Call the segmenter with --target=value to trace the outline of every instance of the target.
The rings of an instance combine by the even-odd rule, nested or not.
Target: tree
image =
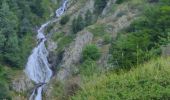
[[[0,24],[1,22],[0,26],[1,30],[0,35],[1,33],[1,38],[5,38],[1,41],[2,46],[1,44],[2,51],[0,52],[4,53],[0,55],[3,55],[4,61],[8,64],[9,64],[13,65],[18,66],[18,62],[17,57],[18,59],[17,53],[19,52],[18,41],[18,37],[16,32],[17,32],[18,23],[16,22],[18,21],[17,17],[9,8],[8,4],[4,1],[2,4],[2,8],[0,10]]]
[[[77,19],[77,29],[78,31],[82,30],[85,26],[84,20],[82,16],[83,15],[79,15]]]
[[[123,67],[128,68],[130,68],[130,66],[137,65],[140,63],[144,62],[145,61],[149,58],[150,53],[149,50],[150,41],[148,33],[144,33],[144,31],[140,31],[142,32],[130,33],[126,34],[128,35],[121,35],[112,45],[111,53],[112,55],[112,60],[111,60],[113,64]]]
[[[31,25],[29,20],[25,17],[21,20],[21,21],[20,25],[21,24],[20,28],[20,32],[19,36],[23,36],[27,34],[25,33],[31,32]]]
[[[29,7],[31,7],[31,11],[37,15],[38,16],[42,18],[44,14],[44,10],[45,11],[41,4],[42,2],[42,0],[34,0],[31,2],[31,6]]]
[[[0,53],[2,53],[4,48],[4,46],[6,39],[4,35],[0,32]]]
[[[116,3],[119,4],[123,3],[125,0],[116,0]]]
[[[85,20],[84,18],[85,22],[85,26],[88,26],[92,24],[93,18],[92,14],[90,10],[87,10],[87,11],[85,15]]]
[[[106,7],[107,3],[107,0],[95,0],[94,9],[95,7],[95,13],[98,15],[100,15],[105,7]]]
[[[82,16],[80,14],[78,17],[73,19],[72,24],[72,29],[73,33],[76,33],[82,30],[85,26],[84,20]]]
[[[130,68],[130,66],[134,66],[139,64],[161,54],[161,49],[160,49],[162,45],[166,45],[169,41],[170,34],[170,27],[169,29],[170,23],[170,8],[168,4],[162,2],[167,2],[166,0],[162,0],[160,4],[160,5],[152,7],[149,7],[149,9],[146,9],[142,18],[140,18],[132,23],[128,29],[123,32],[122,33],[112,45],[110,52],[111,52],[112,56],[110,61],[114,64],[122,67]]]
[[[72,22],[72,29],[73,33],[77,33],[78,32],[77,27],[77,21],[75,17]]]
[[[6,100],[11,100],[11,97],[9,95],[9,91],[7,87],[2,83],[0,83],[0,98],[1,100],[8,99]]]
[[[61,18],[60,23],[61,25],[65,25],[69,20],[69,16],[67,15],[65,15],[65,16]]]
[[[7,40],[5,46],[4,55],[4,59],[6,63],[16,67],[18,67],[20,64],[19,54],[17,53],[19,53],[18,38],[16,34],[12,34]]]

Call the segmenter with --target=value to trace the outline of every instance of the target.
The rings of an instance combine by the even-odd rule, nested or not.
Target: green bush
[[[119,40],[114,41],[113,43],[110,51],[112,55],[111,62],[112,63],[117,66],[127,68],[128,68],[129,70],[130,66],[137,65],[146,61],[152,57],[154,57],[154,55],[158,55],[159,53],[160,52],[156,52],[156,48],[154,49],[150,49],[150,41],[151,43],[148,33],[140,32],[136,32],[138,33],[131,33],[124,35],[120,35],[118,39]]]
[[[6,86],[3,85],[3,83],[0,83],[0,99],[3,100],[11,100],[11,97],[9,95],[9,91]]]
[[[124,2],[125,1],[127,0],[116,0],[116,4],[120,4]]]
[[[35,27],[36,26],[40,26],[40,22],[41,23],[48,19],[50,14],[52,13],[52,9],[56,8],[56,6],[59,2],[59,0],[57,0],[57,3],[52,2],[54,1],[48,0],[31,0],[33,1],[25,0],[0,0],[0,25],[0,62],[1,62],[6,65],[13,67],[19,67],[24,66],[28,56],[26,53],[26,52],[30,54],[30,52],[32,48],[30,49],[26,48],[31,44],[34,44],[33,41],[29,40],[30,42],[25,44],[24,41],[27,37],[27,35],[34,37],[33,31]],[[46,7],[45,9],[43,8]]]
[[[62,25],[65,25],[69,20],[70,19],[68,15],[66,15],[62,17],[60,21],[61,26]]]
[[[79,17],[73,19],[72,24],[72,32],[75,33],[79,32],[80,31],[85,27],[85,23],[83,18],[82,15],[77,16]]]
[[[104,30],[106,30],[105,27],[105,25],[101,24],[100,25],[96,25],[89,29],[92,34],[93,32],[94,36],[98,36],[101,37],[106,34],[109,34]]]
[[[93,74],[97,72],[97,65],[95,61],[89,59],[85,61],[84,61],[82,65],[80,67],[80,74],[84,76],[88,76],[88,77],[93,75]]]
[[[58,53],[60,53],[64,51],[65,47],[69,46],[69,44],[73,41],[73,37],[69,35],[64,35],[66,36],[60,35],[62,36],[58,39],[57,44],[58,42],[58,48],[56,49]]]
[[[0,65],[0,100],[2,100],[6,99],[7,100],[11,100],[10,96],[9,85],[9,78],[10,80],[9,75],[12,73],[7,72],[9,71],[5,69],[5,67]]]
[[[98,15],[100,15],[105,7],[106,7],[107,3],[108,0],[95,0],[94,8],[95,8],[94,12]]]
[[[85,12],[85,19],[84,17],[85,25],[86,26],[88,26],[92,24],[93,22],[93,16],[91,11],[90,10],[87,10],[86,14]]]
[[[108,34],[105,34],[104,37],[104,43],[107,44],[111,43],[112,39],[112,36]]]
[[[160,5],[162,6],[156,6],[147,8],[144,13],[144,16],[133,22],[130,27],[119,35],[112,45],[110,51],[112,55],[111,62],[112,63],[122,67],[130,68],[130,66],[137,65],[146,61],[153,57],[158,56],[161,54],[161,49],[160,49],[162,45],[166,45],[169,41],[169,36],[170,38],[169,32],[170,18],[169,14],[170,10],[170,6],[164,5]]]
[[[89,59],[94,60],[94,61],[99,59],[100,55],[100,52],[97,46],[93,44],[89,44],[91,45],[87,45],[83,50],[83,59],[84,61]]]

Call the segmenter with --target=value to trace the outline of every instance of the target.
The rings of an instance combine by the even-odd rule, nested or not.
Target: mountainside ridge
[[[41,39],[36,45],[35,33],[36,34],[35,28],[42,23],[51,19],[54,21],[44,28],[45,37],[47,41],[43,43],[49,52],[47,59],[53,74],[49,82],[43,89],[43,100],[83,100],[90,99],[94,100],[125,99],[133,100],[131,99],[169,99],[169,68],[168,64],[169,58],[170,20],[170,0],[68,0],[67,7],[64,14],[60,17],[54,17],[56,12],[55,11],[61,4],[61,0],[35,0],[31,1],[27,0],[20,1],[14,0],[5,2],[0,2],[0,16],[4,14],[5,16],[5,11],[9,11],[8,15],[15,15],[11,17],[6,17],[8,23],[12,18],[11,25],[2,20],[4,17],[0,17],[2,23],[0,27],[4,30],[0,30],[0,39],[5,37],[5,39],[0,40],[0,78],[0,88],[2,87],[2,91],[0,90],[0,99],[5,98],[15,100],[27,100],[33,91],[37,94],[38,91],[34,88],[41,86],[43,84],[36,84],[29,79],[27,77],[23,71],[25,63],[32,48],[39,44],[45,38]],[[15,34],[9,34],[9,38],[6,34],[9,33],[8,29]],[[22,11],[25,11],[29,14],[21,14]],[[8,8],[4,5],[10,5],[8,10],[3,10]],[[8,28],[2,28],[4,24]],[[18,19],[19,23],[14,24]],[[5,52],[9,52],[10,53],[2,54]],[[25,3],[25,7],[21,6]]]

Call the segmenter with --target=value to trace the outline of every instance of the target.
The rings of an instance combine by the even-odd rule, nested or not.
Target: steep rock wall
[[[81,33],[83,34],[78,34],[74,42],[70,45],[68,49],[66,49],[64,54],[61,66],[61,68],[58,73],[57,75],[58,79],[62,80],[66,79],[70,74],[71,76],[71,71],[75,64],[79,62],[81,58],[82,49],[85,47],[83,46],[85,46],[92,41],[93,37],[94,36],[90,33],[86,31],[84,32]]]

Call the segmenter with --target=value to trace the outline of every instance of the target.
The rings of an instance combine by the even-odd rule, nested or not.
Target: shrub
[[[116,0],[116,4],[120,4],[124,2],[126,0]]]
[[[89,59],[89,60],[84,61],[82,65],[80,67],[80,74],[84,76],[88,76],[88,77],[93,75],[93,74],[97,72],[96,67],[97,69],[97,65],[95,61]]]
[[[112,59],[111,62],[118,65],[119,66],[130,68],[129,66],[136,65],[137,65],[157,56],[159,56],[161,53],[161,49],[160,49],[162,45],[166,45],[169,41],[169,30],[170,20],[169,22],[170,16],[169,18],[170,7],[162,5],[160,6],[151,7],[144,12],[144,16],[133,22],[129,28],[123,32],[122,33],[113,44],[111,48]]]
[[[60,37],[58,40],[58,48],[57,50],[56,48],[57,52],[62,54],[63,51],[65,47],[69,46],[69,44],[73,41],[73,37],[69,35],[67,35]]]
[[[9,87],[9,78],[10,80],[9,75],[12,73],[7,72],[9,71],[5,69],[3,65],[2,67],[0,64],[0,100],[11,100],[10,96]]]
[[[84,61],[89,59],[94,60],[94,61],[99,59],[100,55],[100,54],[99,50],[97,46],[93,44],[89,44],[91,45],[87,45],[83,50],[83,59]]]
[[[0,83],[0,99],[3,100],[11,100],[10,96],[9,95],[9,90],[2,84],[4,83]]]
[[[92,24],[93,18],[92,12],[89,10],[88,9],[85,15],[85,20],[84,18],[85,22],[85,26],[88,26]]]
[[[65,25],[69,20],[70,19],[68,15],[66,15],[62,17],[60,21],[61,26],[62,25]]]
[[[104,37],[104,43],[107,44],[111,43],[112,39],[112,36],[107,34],[105,34]]]
[[[107,0],[95,0],[94,9],[95,7],[95,13],[98,15],[100,15],[105,7],[106,7],[107,3]]]
[[[92,26],[94,27],[89,29],[92,34],[93,32],[94,36],[98,36],[101,37],[106,34],[109,34],[104,30],[106,30],[105,27],[105,25],[102,24],[98,25]]]
[[[76,33],[82,30],[85,26],[84,20],[82,16],[80,14],[78,17],[73,19],[72,24],[72,32],[75,33]]]

